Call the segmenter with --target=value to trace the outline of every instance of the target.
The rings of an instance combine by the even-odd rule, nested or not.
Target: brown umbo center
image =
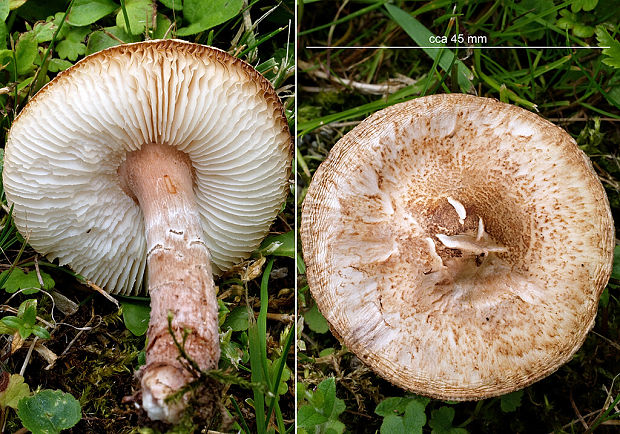
[[[458,200],[448,196],[445,201],[453,210],[448,209],[444,206],[440,207],[439,212],[434,215],[429,230],[432,240],[435,244],[435,250],[444,262],[450,258],[458,257],[465,258],[475,258],[475,265],[480,266],[486,257],[492,253],[506,253],[510,249],[500,243],[496,242],[486,230],[484,219],[481,215],[469,212],[465,206]]]
[[[516,258],[511,258],[513,253],[505,234],[494,235],[502,226],[493,219],[493,214],[485,212],[484,206],[474,203],[466,205],[457,198],[445,195],[428,207],[423,218],[423,230],[419,260],[413,261],[410,271],[415,277],[415,284],[412,289],[399,297],[404,303],[392,299],[393,307],[400,311],[402,305],[412,306],[416,312],[429,312],[436,309],[435,305],[448,297],[464,307],[486,304],[493,299],[499,299],[507,286],[503,284],[497,285],[497,281],[503,281],[511,268],[510,263]],[[384,302],[396,296],[389,287]],[[487,221],[493,225],[493,232],[489,232]],[[520,286],[508,283],[513,288]]]

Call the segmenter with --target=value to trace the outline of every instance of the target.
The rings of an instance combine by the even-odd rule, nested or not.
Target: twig
[[[605,341],[615,349],[620,351],[620,345],[611,340],[604,336],[600,334],[595,331],[592,331],[593,334],[599,337]]]
[[[48,370],[54,366],[58,356],[41,342],[37,342],[35,346],[35,351],[37,351],[41,357],[43,357],[49,364],[43,369]]]
[[[107,299],[116,305],[117,308],[120,308],[119,302],[113,297],[100,287],[94,283],[89,280],[86,280],[85,283],[94,290],[102,295]]]
[[[23,376],[25,372],[28,363],[29,363],[32,353],[37,342],[39,338],[35,336],[29,348],[28,352],[20,370],[19,375]]]
[[[34,257],[34,263],[36,275],[41,289],[43,289],[45,284],[41,275],[41,274],[38,262],[38,255]],[[54,303],[53,299],[52,302],[53,303]]]
[[[79,331],[74,338],[70,341],[68,345],[63,351],[60,355],[61,356],[65,355],[75,342],[87,328],[95,317],[94,313],[91,313],[91,317],[87,323],[86,323],[85,327],[79,330]]]
[[[266,316],[268,320],[269,319],[282,322],[285,323],[292,323],[294,320],[294,315],[290,314],[286,314],[272,313],[267,312]],[[258,312],[254,312],[254,317],[258,317],[259,313]]]
[[[305,69],[308,74],[319,79],[329,80],[330,82],[339,84],[346,87],[349,87],[361,93],[380,95],[389,95],[405,87],[416,83],[416,80],[408,78],[402,77],[391,79],[384,83],[378,84],[371,84],[362,82],[358,82],[351,79],[346,79],[333,74],[329,74],[321,70],[311,70],[311,65],[306,62],[298,61],[298,67],[301,69]],[[326,88],[324,86],[316,89],[322,92],[324,92]],[[314,88],[304,87],[305,90],[314,90]]]
[[[578,417],[578,419],[586,430],[589,428],[583,417],[580,413],[580,412],[573,399],[572,390],[571,391],[569,396],[571,405],[573,408],[575,412]]]
[[[335,22],[338,21],[340,15],[343,10],[346,6],[350,0],[345,0],[340,6],[336,13],[332,22],[332,24],[329,28],[327,41],[327,45],[330,46],[332,42],[333,34],[336,26]],[[328,76],[330,71],[331,57],[331,50],[327,50],[326,67],[327,74]]]

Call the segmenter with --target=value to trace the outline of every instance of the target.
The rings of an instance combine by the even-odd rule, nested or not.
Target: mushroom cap
[[[471,400],[495,396],[520,389],[552,373],[578,350],[594,323],[599,297],[611,274],[614,243],[614,226],[606,194],[587,157],[566,132],[531,112],[491,99],[455,94],[428,96],[389,107],[367,118],[338,142],[314,176],[303,205],[300,231],[310,290],[333,332],[351,351],[383,377],[406,390],[440,399]]]
[[[113,293],[135,293],[140,289],[146,265],[146,247],[143,218],[138,204],[124,192],[117,172],[127,153],[149,143],[169,145],[187,154],[193,166],[194,191],[206,243],[212,258],[214,272],[218,273],[250,255],[267,233],[287,194],[292,154],[292,139],[280,100],[269,82],[248,64],[217,49],[177,40],[159,40],[116,46],[86,57],[59,75],[32,98],[13,123],[6,146],[3,179],[8,203],[13,206],[16,226],[34,249],[50,258],[69,265],[77,272]]]

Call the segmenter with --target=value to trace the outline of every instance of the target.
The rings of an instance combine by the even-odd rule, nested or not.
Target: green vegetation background
[[[433,93],[462,92],[491,97],[532,110],[567,130],[590,157],[608,195],[616,222],[620,222],[620,47],[618,40],[618,1],[606,0],[533,0],[488,2],[435,0],[427,2],[371,0],[325,1],[305,1],[298,5],[298,97],[297,204],[300,209],[312,175],[336,141],[370,113],[393,104]],[[450,403],[413,396],[379,378],[333,337],[312,298],[303,275],[298,280],[300,324],[298,332],[298,432],[315,433],[351,433],[580,432],[617,432],[620,394],[620,296],[620,250],[616,246],[615,265],[611,281],[601,298],[595,327],[572,360],[549,377],[519,392],[478,402]],[[553,46],[559,49],[444,49],[440,57],[439,50],[375,49],[371,46],[429,46],[429,35],[446,36],[450,46],[457,45],[459,33],[476,45],[511,47]],[[319,49],[311,46],[357,46],[361,49]],[[607,49],[571,49],[566,46],[611,46]]]
[[[133,395],[138,385],[133,372],[143,363],[146,325],[148,321],[148,299],[143,297],[117,297],[117,304],[99,293],[81,277],[38,256],[16,232],[2,191],[0,239],[0,344],[0,431],[5,432],[25,432],[24,426],[34,432],[57,432],[68,427],[73,433],[186,432],[206,432],[207,427],[248,432],[292,432],[294,418],[293,371],[294,279],[294,200],[292,194],[273,225],[272,234],[250,258],[216,280],[220,313],[220,335],[222,350],[220,370],[209,375],[217,377],[223,396],[222,405],[215,417],[205,416],[195,401],[177,428],[151,422],[134,404]],[[3,144],[12,121],[33,94],[57,74],[84,56],[114,45],[148,39],[177,38],[215,46],[252,64],[272,82],[285,106],[290,125],[294,125],[294,45],[292,37],[294,2],[261,0],[0,0],[0,109],[2,114],[0,132]]]

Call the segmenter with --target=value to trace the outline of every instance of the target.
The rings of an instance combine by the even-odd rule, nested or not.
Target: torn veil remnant
[[[180,343],[184,330],[190,330],[184,349],[203,371],[217,367],[219,356],[217,304],[211,270],[217,274],[250,255],[268,231],[287,194],[292,150],[292,141],[283,108],[271,84],[248,64],[217,49],[175,40],[161,40],[117,46],[92,55],[63,72],[36,94],[15,120],[7,141],[3,177],[7,200],[14,207],[15,224],[37,251],[70,267],[111,293],[134,294],[140,290],[147,265],[151,307],[146,364],[141,373],[143,405],[151,419],[176,422],[187,404],[188,395],[175,402],[164,402],[168,396],[186,386],[193,377],[178,360],[179,353],[168,330],[168,315],[172,315],[172,330]]]
[[[549,375],[576,352],[594,323],[599,297],[610,276],[614,244],[614,227],[607,197],[587,157],[566,132],[531,112],[490,99],[457,94],[428,96],[390,107],[367,118],[338,142],[314,176],[303,205],[300,231],[310,288],[322,313],[345,345],[374,370],[394,384],[419,394],[450,400],[479,399],[511,392]]]

